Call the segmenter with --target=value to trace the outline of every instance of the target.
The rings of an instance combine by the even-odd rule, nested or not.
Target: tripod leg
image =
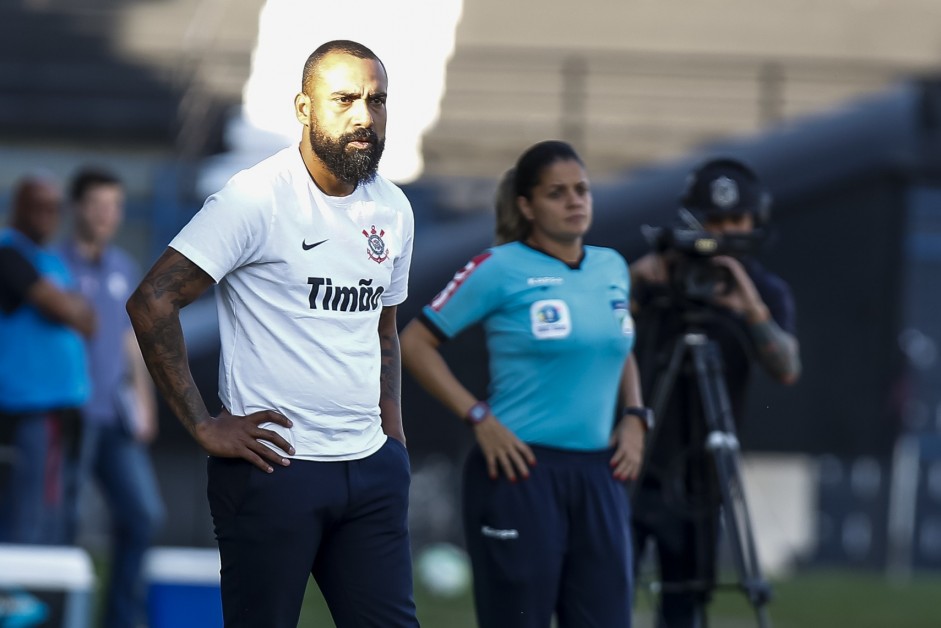
[[[665,372],[657,381],[653,391],[653,396],[651,406],[655,413],[655,417],[658,417],[666,408],[667,403],[681,369],[683,360],[687,351],[687,345],[683,338],[676,342],[670,355],[670,359]]]
[[[708,434],[706,440],[706,448],[713,459],[719,485],[721,515],[728,538],[733,560],[741,585],[754,608],[760,628],[770,628],[770,618],[765,607],[770,595],[770,588],[762,575],[742,482],[739,461],[739,447],[727,391],[722,372],[721,356],[716,345],[704,336],[699,335],[688,341],[692,354],[694,367],[703,405],[703,416]]]
[[[673,560],[685,563],[690,558],[686,555],[670,558],[664,549],[663,522],[659,522],[657,533],[650,532],[656,538],[658,581],[651,581],[649,591],[656,598],[650,606],[657,609],[656,628],[667,628],[678,625],[690,628],[705,628],[704,617],[705,604],[697,600],[689,603],[695,608],[685,606],[686,599],[676,601],[675,593],[682,593],[694,599],[697,595],[706,595],[711,588],[692,576],[679,583]],[[681,374],[689,371],[689,351],[684,337],[678,337],[670,350],[668,362],[653,384],[650,405],[656,418],[654,426],[646,438],[645,449],[648,453],[645,457],[637,479],[631,484],[630,491],[632,505],[645,502],[643,488],[652,452],[656,448],[661,431],[668,421],[667,414],[671,403],[676,403],[674,393]],[[635,532],[646,530],[646,525],[635,522]],[[657,500],[659,508],[664,508],[661,495]],[[637,554],[634,561],[640,561],[641,555]],[[668,520],[674,520],[676,516],[671,514]],[[639,568],[635,567],[635,575],[640,573]],[[678,520],[675,525],[683,525]],[[671,586],[674,581],[679,584]]]
[[[682,366],[687,350],[686,345],[681,337],[675,344],[670,354],[670,358],[666,370],[657,380],[653,388],[651,407],[654,413],[655,421],[653,428],[646,438],[645,448],[648,452],[653,450],[658,439],[663,422],[658,418],[665,416],[666,409]],[[645,456],[638,474],[630,489],[630,494],[633,499],[636,489],[641,486],[646,475],[649,456]]]

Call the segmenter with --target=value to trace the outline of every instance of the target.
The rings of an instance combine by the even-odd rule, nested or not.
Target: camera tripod
[[[718,486],[718,512],[738,578],[737,586],[746,596],[753,607],[760,628],[771,628],[771,622],[766,605],[770,598],[770,587],[763,577],[757,554],[740,471],[739,448],[718,345],[699,328],[692,325],[675,340],[666,370],[655,383],[651,405],[658,420],[648,438],[648,451],[652,449],[663,422],[659,419],[666,416],[665,411],[680,373],[691,374],[700,405],[699,413],[702,422],[693,429],[693,443],[702,442],[709,465],[704,465],[703,471],[714,470]],[[707,594],[718,586],[711,576],[681,583],[660,584],[660,592],[691,592]],[[700,525],[697,535],[697,543],[716,544],[716,529]],[[634,486],[639,487],[646,471],[646,462]]]

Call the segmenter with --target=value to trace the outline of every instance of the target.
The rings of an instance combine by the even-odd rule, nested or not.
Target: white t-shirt
[[[219,393],[223,405],[236,416],[274,409],[293,421],[291,430],[267,423],[262,426],[280,433],[296,450],[295,458],[314,460],[349,460],[368,456],[385,443],[378,404],[380,389],[380,353],[378,323],[382,307],[397,305],[405,301],[414,227],[411,205],[398,187],[379,176],[345,198],[323,195],[312,180],[295,145],[232,177],[222,190],[208,198],[202,208],[169,244],[216,280],[221,346]]]

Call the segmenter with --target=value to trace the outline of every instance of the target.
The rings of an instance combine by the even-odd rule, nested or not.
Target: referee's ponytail
[[[498,185],[495,196],[495,210],[496,214],[495,235],[495,244],[499,245],[525,239],[528,235],[531,226],[519,210],[517,204],[517,196],[515,190],[515,168],[511,168],[504,173]]]

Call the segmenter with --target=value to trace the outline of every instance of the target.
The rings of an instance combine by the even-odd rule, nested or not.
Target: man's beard
[[[378,165],[384,149],[384,139],[380,140],[374,130],[365,128],[337,137],[329,137],[314,123],[310,125],[309,138],[313,151],[326,167],[336,178],[345,183],[356,185],[369,182],[376,176]],[[348,148],[348,144],[355,141],[370,142],[369,147],[362,149]]]

